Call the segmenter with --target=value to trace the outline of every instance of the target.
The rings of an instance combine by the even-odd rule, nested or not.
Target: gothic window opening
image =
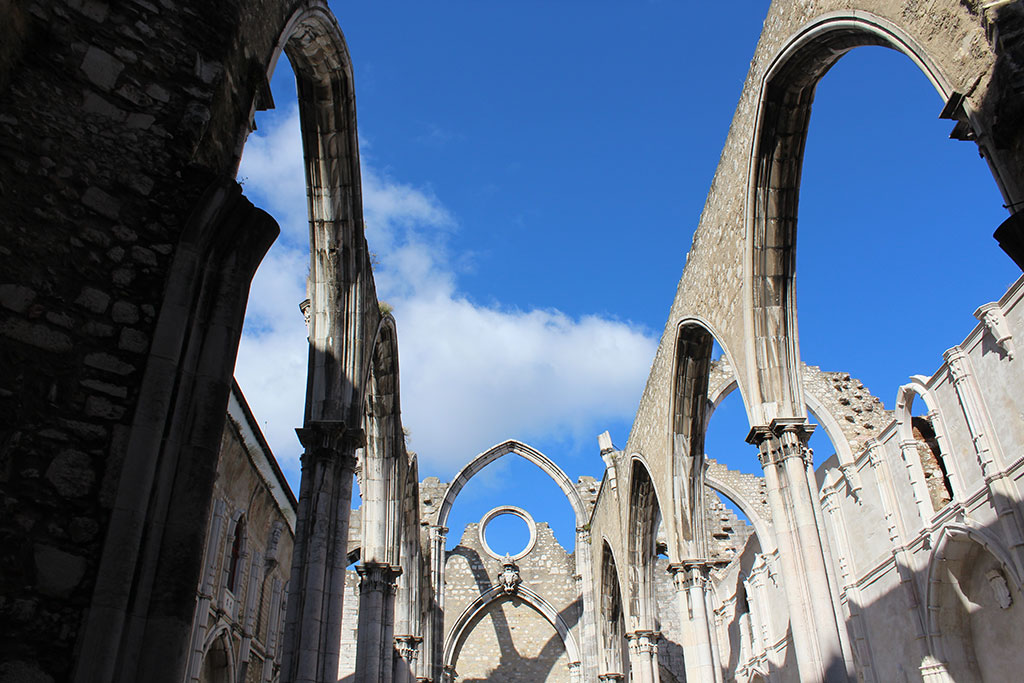
[[[245,553],[246,531],[245,517],[243,516],[236,522],[234,535],[229,558],[227,588],[233,593],[237,593],[240,587],[242,570],[242,562]]]
[[[953,499],[953,492],[948,473],[943,459],[941,455],[935,431],[930,418],[923,416],[912,416],[911,423],[913,436],[917,443],[917,450],[924,473],[926,485],[933,510],[938,511]]]

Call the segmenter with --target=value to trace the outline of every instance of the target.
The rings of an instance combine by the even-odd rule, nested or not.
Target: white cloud
[[[569,435],[590,441],[605,421],[632,417],[657,341],[629,323],[591,316],[575,319],[556,310],[529,310],[476,304],[460,293],[447,242],[457,223],[433,192],[397,181],[368,162],[364,152],[362,175],[364,210],[368,240],[380,263],[375,273],[379,297],[393,305],[399,333],[403,423],[411,432],[410,447],[420,454],[422,472],[448,475],[481,450],[506,438],[538,439]],[[248,196],[280,219],[283,234],[261,267],[254,282],[235,374],[284,469],[297,481],[299,446],[293,430],[302,422],[306,357],[305,328],[296,304],[303,298],[307,263],[305,195],[297,114],[292,108],[253,136],[246,146],[240,172]]]

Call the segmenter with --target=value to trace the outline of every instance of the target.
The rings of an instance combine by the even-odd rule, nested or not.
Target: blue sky
[[[607,428],[623,447],[767,10],[767,2],[731,2],[727,18],[719,6],[668,1],[644,3],[365,3],[333,6],[354,63],[368,241],[380,260],[376,275],[380,297],[393,305],[399,331],[403,417],[423,475],[449,479],[471,456],[508,437],[526,440],[559,463],[571,477],[603,474],[595,436]],[[806,363],[853,373],[890,407],[897,388],[910,374],[930,374],[941,362],[941,352],[962,339],[973,326],[976,305],[998,298],[1019,273],[990,236],[1005,214],[998,192],[974,144],[947,140],[952,122],[937,119],[942,100],[906,57],[881,48],[860,48],[843,58],[820,84],[812,117],[802,184],[798,249],[798,304],[801,348]],[[298,308],[308,255],[302,170],[291,71],[282,60],[272,81],[277,109],[259,115],[239,172],[247,195],[278,218],[283,231],[255,280],[236,375],[296,491],[305,361],[305,334]],[[511,456],[488,468],[463,491],[452,515],[452,538],[496,504],[519,504],[540,520],[550,519],[561,542],[572,544],[572,514],[556,486],[531,466]],[[712,418],[708,454],[741,469],[757,471],[737,393]],[[814,444],[819,461],[832,452],[822,436]]]

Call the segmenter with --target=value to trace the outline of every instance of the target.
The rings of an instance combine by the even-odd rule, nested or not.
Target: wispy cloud
[[[456,218],[429,189],[403,183],[374,165],[372,156],[364,153],[362,172],[364,210],[368,242],[380,261],[375,273],[379,297],[393,305],[399,333],[403,422],[411,434],[410,446],[421,455],[421,471],[448,475],[482,449],[505,438],[540,439],[566,435],[591,440],[607,420],[629,418],[636,405],[657,342],[649,333],[628,323],[594,316],[574,318],[556,310],[521,310],[512,305],[479,305],[459,290],[454,264],[465,256],[451,252],[448,240],[458,227]],[[293,431],[302,421],[306,357],[305,328],[297,306],[305,294],[308,254],[305,194],[297,111],[282,112],[248,141],[240,170],[247,194],[281,220],[282,236],[263,263],[254,282],[235,374],[285,471],[297,480],[299,446]]]

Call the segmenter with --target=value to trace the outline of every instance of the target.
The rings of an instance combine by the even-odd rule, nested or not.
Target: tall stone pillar
[[[282,683],[323,683],[337,680],[337,676],[353,475],[356,462],[355,451],[364,444],[363,430],[347,428],[341,421],[312,421],[296,431],[305,449],[302,459],[302,471],[285,631],[281,675]]]
[[[442,660],[444,643],[444,614],[445,556],[446,536],[448,528],[434,525],[430,527],[430,574],[433,599],[428,609],[428,621],[424,636],[423,652],[426,659],[423,669],[429,681],[439,682],[444,680],[443,664]]]
[[[597,617],[597,601],[592,564],[591,547],[591,535],[588,527],[578,527],[576,531],[575,557],[583,608],[581,629],[582,639],[582,668],[579,673],[580,679],[592,681],[596,678],[601,657],[599,646],[600,641]]]
[[[628,641],[631,673],[630,680],[636,683],[660,683],[657,655],[657,641],[660,635],[657,631],[647,630],[638,630],[626,635]]]
[[[705,594],[707,582],[707,564],[701,561],[689,561],[670,565],[668,570],[672,573],[677,593],[680,613],[684,629],[684,664],[687,681],[694,681],[700,683],[716,683],[720,678],[715,670],[711,644],[711,629]]]
[[[837,613],[829,585],[825,548],[814,510],[814,501],[807,474],[812,459],[806,443],[814,428],[802,418],[777,418],[769,425],[752,428],[747,440],[759,448],[759,458],[765,473],[768,494],[784,576],[783,583],[789,609],[795,654],[801,682],[846,683],[849,679],[840,633],[843,621]]]
[[[356,567],[360,577],[360,603],[358,619],[357,648],[355,679],[359,681],[372,681],[382,683],[391,683],[393,668],[393,609],[396,586],[395,581],[402,571],[388,563],[364,562]]]

